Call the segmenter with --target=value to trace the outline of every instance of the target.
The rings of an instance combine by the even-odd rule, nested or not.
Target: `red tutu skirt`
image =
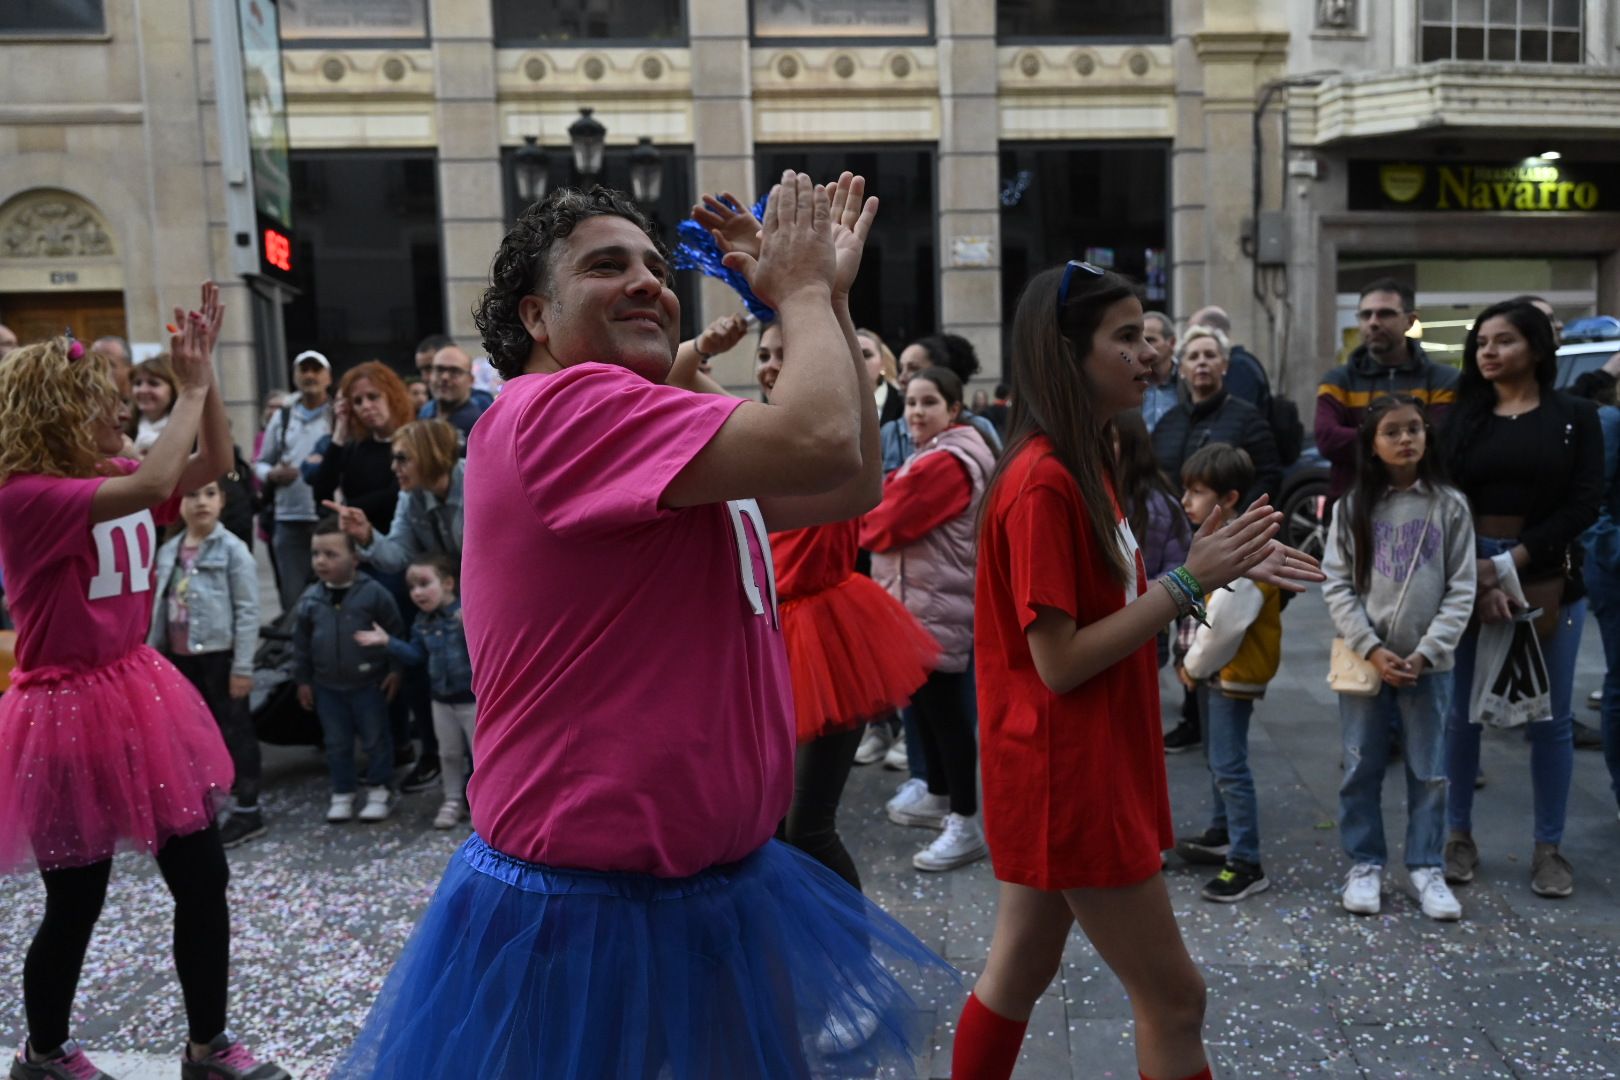
[[[119,660],[91,671],[41,669],[14,677],[12,688],[0,697],[0,857],[0,872],[34,864],[45,870],[87,865],[110,858],[120,847],[154,854],[170,839],[207,828],[227,799],[234,776],[231,760],[213,717],[196,689],[162,656],[143,644]]]
[[[807,742],[831,732],[845,730],[906,703],[935,667],[941,650],[932,636],[903,606],[869,578],[856,574],[831,589],[781,604],[782,629],[791,672],[799,743]]]

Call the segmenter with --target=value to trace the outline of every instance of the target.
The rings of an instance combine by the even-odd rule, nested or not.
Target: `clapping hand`
[[[199,312],[185,312],[177,308],[175,312],[175,322],[170,338],[171,365],[181,392],[205,390],[211,385],[213,378],[212,362],[207,343],[208,326]]]
[[[834,185],[829,185],[831,229],[836,255],[837,277],[834,284],[834,300],[847,300],[860,268],[864,248],[878,209],[878,198],[864,198],[865,178],[845,171]]]
[[[788,170],[773,188],[765,210],[763,247],[758,258],[735,249],[724,256],[724,265],[743,274],[757,296],[774,310],[781,311],[789,298],[808,291],[818,291],[829,299],[837,276],[837,262],[831,234],[831,208],[826,188],[814,184],[808,175]]]
[[[374,622],[371,629],[356,631],[353,636],[355,642],[364,647],[386,647],[391,636],[378,623]]]
[[[761,222],[731,192],[722,192],[718,197],[705,194],[700,204],[693,207],[692,218],[711,232],[721,252],[739,251],[758,258],[762,247],[763,235]]]
[[[746,318],[738,313],[721,317],[713,321],[699,334],[694,343],[696,350],[705,358],[714,356],[729,351],[747,334],[748,326]]]

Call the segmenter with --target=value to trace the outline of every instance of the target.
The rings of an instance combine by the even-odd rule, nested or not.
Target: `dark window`
[[[0,34],[104,34],[106,27],[102,0],[5,0],[0,5]]]
[[[1147,307],[1169,310],[1168,286],[1169,151],[1160,143],[1093,144],[1066,147],[1031,143],[1003,143],[1000,150],[1002,271],[1004,325],[1010,327],[1019,294],[1030,277],[1044,269],[1078,258],[1111,268],[1143,284]]]
[[[667,247],[675,242],[675,227],[688,215],[695,200],[693,189],[694,160],[691,147],[658,146],[662,158],[663,172],[660,196],[650,215],[656,232]],[[694,274],[677,273],[675,290],[681,306],[681,340],[695,337],[701,327],[698,323],[698,284]],[[610,146],[604,152],[604,173],[595,181],[628,194],[632,190],[629,159],[634,147]],[[549,147],[548,152],[548,189],[569,185],[580,186],[580,177],[574,172],[570,152],[562,147]],[[504,148],[502,156],[508,220],[514,220],[521,209],[510,164],[514,148]]]
[[[939,262],[936,254],[935,155],[932,145],[892,148],[755,145],[757,190],[766,193],[788,167],[806,172],[818,181],[833,180],[846,168],[867,178],[868,191],[882,200],[878,222],[867,242],[859,278],[851,297],[851,315],[856,325],[877,331],[897,355],[906,343],[937,330]]]
[[[285,326],[289,356],[310,347],[326,353],[339,373],[360,362],[377,358],[408,374],[413,371],[414,346],[424,336],[446,330],[435,158],[429,154],[400,155],[364,152],[293,152],[291,159],[294,218],[299,224],[293,262],[301,294],[287,306]]]
[[[996,0],[997,38],[1090,38],[1113,39],[1168,39],[1170,35],[1170,0],[1002,0]]]
[[[685,0],[494,0],[494,30],[496,40],[501,43],[606,41],[615,40],[644,41],[678,41],[686,38]]]
[[[1581,0],[1423,0],[1419,15],[1419,40],[1422,61],[1479,60],[1538,63],[1583,63],[1582,35],[1584,27]]]

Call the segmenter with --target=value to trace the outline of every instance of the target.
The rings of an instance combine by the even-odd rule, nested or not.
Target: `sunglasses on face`
[[[1086,280],[1095,280],[1103,277],[1106,271],[1088,262],[1071,260],[1067,264],[1060,285],[1057,301],[1058,309],[1060,314],[1067,302],[1072,282],[1078,272]]]
[[[407,464],[412,460],[408,454],[400,452],[395,452],[391,454],[391,461],[395,464]]]

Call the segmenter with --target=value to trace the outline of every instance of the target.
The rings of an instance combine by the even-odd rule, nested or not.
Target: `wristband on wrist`
[[[1171,576],[1175,577],[1181,584],[1187,588],[1194,597],[1200,600],[1206,595],[1206,591],[1188,569],[1185,564],[1171,571]]]
[[[1201,625],[1208,626],[1207,617],[1207,610],[1201,594],[1196,593],[1180,576],[1173,572],[1159,579],[1170,592],[1173,598],[1178,598],[1178,617],[1191,617]]]
[[[710,360],[713,354],[703,352],[697,345],[695,339],[692,346],[694,352],[700,359],[700,361],[706,361]]]

